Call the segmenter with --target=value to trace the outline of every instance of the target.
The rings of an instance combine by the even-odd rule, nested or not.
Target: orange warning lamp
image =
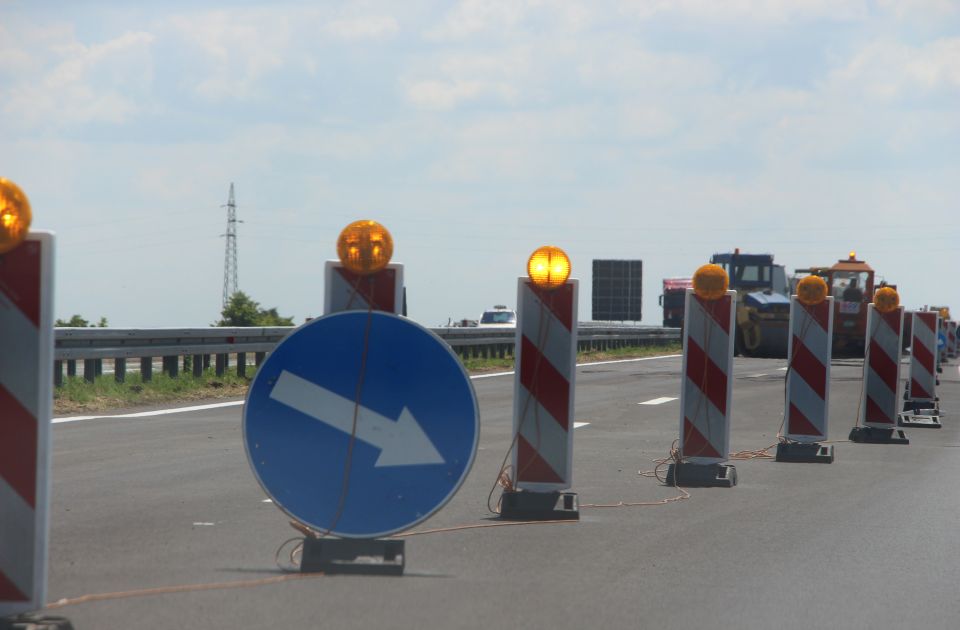
[[[826,282],[820,277],[815,275],[811,275],[802,279],[797,286],[797,299],[804,305],[811,306],[823,303],[826,300],[828,289]]]
[[[873,302],[876,310],[882,313],[888,313],[893,311],[899,307],[899,295],[896,290],[889,287],[882,287],[876,291]]]
[[[360,275],[369,275],[377,272],[389,265],[393,252],[393,242],[390,233],[384,226],[373,220],[360,220],[350,224],[342,230],[337,241],[337,253],[342,264],[349,270]]]
[[[693,276],[692,282],[695,294],[699,297],[706,300],[717,300],[724,296],[729,286],[729,278],[725,270],[717,264],[705,264],[697,269]]]
[[[31,223],[32,217],[30,204],[26,196],[20,188],[10,180],[0,177],[0,255],[9,252],[23,241],[27,234]]]
[[[558,247],[552,246],[543,246],[534,251],[528,259],[527,268],[528,274],[534,284],[548,290],[557,288],[566,282],[571,272],[571,265],[570,260],[566,253]]]
[[[945,307],[942,307],[939,309],[939,313],[941,320],[949,320],[950,318],[950,313],[949,308]]]
[[[850,250],[848,257],[848,260],[853,261],[857,260],[856,259],[856,253],[854,250]]]

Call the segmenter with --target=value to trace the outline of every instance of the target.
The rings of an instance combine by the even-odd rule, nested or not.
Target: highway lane
[[[948,365],[940,392],[946,414],[943,430],[909,429],[910,446],[838,444],[836,464],[779,464],[769,460],[738,461],[740,485],[732,489],[690,489],[690,500],[657,507],[583,508],[580,524],[507,526],[409,537],[405,578],[323,577],[248,588],[131,597],[69,606],[56,612],[70,616],[77,628],[172,627],[474,628],[496,626],[575,628],[599,624],[613,627],[801,628],[805,627],[894,628],[909,625],[955,629],[960,610],[955,584],[960,578],[960,546],[954,544],[960,493],[954,480],[960,478],[960,373]],[[274,552],[293,532],[283,514],[265,499],[247,465],[242,444],[239,406],[144,418],[89,420],[55,426],[50,583],[51,600],[94,593],[277,577]],[[584,504],[658,500],[677,492],[636,474],[665,453],[678,432],[678,400],[638,404],[678,396],[680,358],[582,366],[578,371],[576,421],[590,423],[576,430],[574,486]],[[512,377],[476,378],[483,427],[476,465],[457,496],[421,529],[490,522],[485,502],[511,438]],[[772,445],[782,414],[784,360],[736,359],[732,443],[734,451]],[[856,413],[861,368],[857,361],[838,361],[833,372],[831,439],[845,439]]]

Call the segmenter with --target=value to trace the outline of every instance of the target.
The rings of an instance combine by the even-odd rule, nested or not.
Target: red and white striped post
[[[569,261],[559,248],[540,248],[531,258],[531,262],[540,250],[550,249],[549,255],[566,259],[567,271],[552,287],[529,277],[518,280],[515,384],[513,426],[515,443],[512,454],[513,489],[505,492],[501,500],[501,516],[506,519],[543,520],[579,518],[577,495],[568,491],[572,484],[572,469],[575,378],[576,372],[578,280],[569,278]]]
[[[327,260],[325,268],[324,314],[353,310],[370,310],[383,311],[395,314],[402,314],[404,308],[403,285],[403,265],[399,263],[390,263],[382,270],[366,275],[361,275],[349,270],[339,261]]]
[[[795,295],[791,297],[790,327],[791,333],[788,348],[788,369],[786,381],[787,399],[785,403],[785,440],[778,444],[776,461],[796,462],[832,463],[834,456],[833,445],[819,445],[820,440],[826,440],[828,435],[829,399],[834,307],[833,298],[826,296],[826,286],[823,282],[821,302],[806,305]]]
[[[680,459],[668,467],[667,484],[683,486],[710,486],[733,487],[737,482],[735,466],[722,464],[728,459],[730,435],[736,291],[727,290],[728,280],[726,273],[716,265],[704,265],[694,274],[694,289],[687,289],[685,298],[679,452]],[[711,286],[704,291],[704,277]]]
[[[938,330],[940,329],[939,314],[933,311],[911,312],[912,322],[911,354],[908,384],[905,399],[904,409],[916,409],[923,404],[925,409],[931,409],[936,399],[936,354],[938,350]]]
[[[876,301],[868,305],[867,320],[867,337],[865,345],[864,378],[858,421],[860,426],[854,426],[848,439],[855,442],[884,443],[910,443],[901,429],[897,429],[901,343],[904,315],[903,306],[881,310],[877,307]],[[883,288],[879,292],[893,289]]]
[[[359,220],[351,223],[342,230],[337,241],[338,261],[328,260],[325,265],[324,314],[355,310],[370,310],[383,311],[395,314],[405,314],[403,279],[403,265],[390,262],[393,252],[393,238],[384,225],[372,220]]]
[[[958,358],[958,340],[957,321],[948,321],[948,328],[947,342],[948,350],[948,357],[954,359]]]
[[[32,232],[18,246],[0,256],[0,618],[40,609],[45,605],[47,568],[48,510],[50,490],[50,433],[52,409],[54,237],[50,233]]]

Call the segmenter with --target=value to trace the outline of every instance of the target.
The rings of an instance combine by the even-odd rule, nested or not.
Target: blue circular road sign
[[[946,336],[943,332],[939,332],[937,342],[938,348],[943,348],[946,344]]]
[[[304,324],[284,339],[261,365],[249,389],[243,416],[243,433],[248,460],[261,486],[277,505],[295,519],[315,529],[348,538],[369,538],[397,533],[429,518],[456,493],[473,463],[479,436],[479,412],[473,387],[460,361],[443,341],[427,329],[407,319],[379,311],[351,311],[332,314]]]

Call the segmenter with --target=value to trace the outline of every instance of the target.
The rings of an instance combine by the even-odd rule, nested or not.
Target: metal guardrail
[[[76,361],[84,361],[83,375],[88,381],[103,372],[102,361],[112,359],[117,380],[125,380],[127,359],[140,359],[140,371],[146,381],[152,377],[154,357],[163,357],[162,370],[173,377],[179,373],[181,356],[183,369],[198,375],[210,365],[210,356],[216,357],[216,373],[221,376],[230,365],[230,355],[236,355],[237,374],[245,376],[247,353],[254,353],[256,366],[295,327],[250,327],[228,328],[198,328],[123,329],[119,328],[55,328],[55,356],[54,379],[57,386],[62,385],[64,362],[69,376],[76,375]],[[680,341],[680,329],[637,326],[622,326],[584,322],[578,327],[578,346],[580,350],[604,350],[620,347],[667,344]],[[515,328],[471,328],[444,327],[431,329],[462,357],[508,357],[514,353]]]

